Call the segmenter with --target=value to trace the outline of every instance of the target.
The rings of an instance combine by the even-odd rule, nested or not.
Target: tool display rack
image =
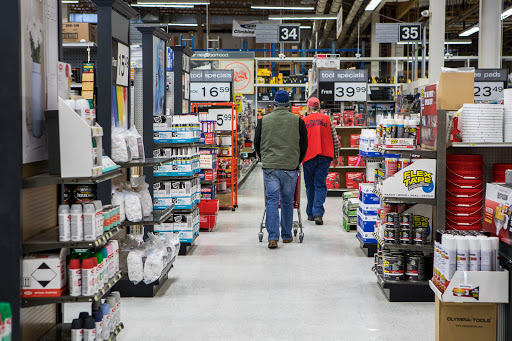
[[[220,208],[227,208],[235,211],[238,206],[238,186],[239,188],[238,179],[238,129],[236,120],[232,119],[232,130],[228,132],[217,132],[217,136],[231,136],[231,157],[224,157],[218,156],[218,158],[229,158],[231,166],[231,171],[224,174],[221,174],[218,170],[217,181],[225,180],[230,189],[229,191],[221,192],[217,190],[217,200],[219,198]],[[201,109],[210,108],[231,108],[232,112],[232,118],[237,117],[236,106],[234,102],[202,103],[192,103],[191,107],[192,111],[199,113]]]

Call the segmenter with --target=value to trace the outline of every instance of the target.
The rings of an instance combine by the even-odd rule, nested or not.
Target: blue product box
[[[161,166],[154,166],[154,176],[191,176],[199,171],[199,169],[193,169],[192,164],[185,164],[177,165],[165,164]]]
[[[361,230],[360,229],[358,225],[357,232],[357,233],[363,242],[364,243],[370,243],[377,244],[377,241],[373,236],[372,232],[365,232]]]
[[[376,224],[377,221],[368,220],[364,219],[365,218],[360,215],[358,215],[357,221],[357,225],[361,230],[362,231],[366,232],[370,232],[370,233],[374,231]]]
[[[366,218],[364,219],[371,220],[376,220],[378,219],[374,217],[378,217],[378,207],[367,207],[369,206],[364,207],[361,203],[358,208],[358,215],[361,215]]]

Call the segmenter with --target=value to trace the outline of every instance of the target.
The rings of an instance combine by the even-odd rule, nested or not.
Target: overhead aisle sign
[[[376,41],[379,43],[399,43],[397,42],[408,43],[419,42],[422,40],[421,29],[421,24],[415,23],[403,23],[399,24],[395,23],[378,23],[376,27]]]
[[[503,91],[506,87],[508,78],[508,69],[475,69],[474,86],[474,98],[475,102],[501,102],[504,98]]]
[[[346,101],[351,102],[363,102],[367,100],[368,86],[367,82],[368,78],[368,72],[365,68],[358,70],[319,70],[319,99],[323,101],[331,101],[342,102]]]

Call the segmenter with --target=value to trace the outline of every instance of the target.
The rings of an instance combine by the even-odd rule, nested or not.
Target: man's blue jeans
[[[297,181],[298,172],[294,171],[274,169],[263,169],[264,177],[266,201],[266,220],[265,222],[268,234],[268,240],[279,240],[279,202],[281,198],[281,236],[283,240],[288,240],[292,239],[293,211],[293,199]]]
[[[306,212],[308,217],[321,216],[323,217],[325,210],[323,206],[327,195],[327,188],[326,181],[329,171],[330,164],[332,159],[325,156],[317,155],[317,156],[303,163],[304,179],[306,188],[307,204]]]

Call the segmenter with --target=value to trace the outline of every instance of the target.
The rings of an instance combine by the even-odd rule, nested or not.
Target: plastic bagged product
[[[131,155],[129,147],[124,133],[126,130],[118,128],[114,128],[112,132],[112,153],[111,157],[113,161],[118,162],[127,162],[131,161]]]
[[[166,235],[160,235],[161,240],[162,238],[163,243],[166,248],[167,254],[167,263],[168,263],[172,260],[175,255],[176,248],[174,244],[173,237],[172,237],[168,234],[164,234]]]
[[[135,249],[130,251],[127,257],[127,262],[128,276],[129,280],[135,284],[135,285],[141,282],[144,278],[144,263],[143,259],[146,253],[144,249]]]
[[[151,233],[148,233],[150,247],[146,255],[146,260],[144,264],[144,283],[149,284],[159,279],[164,269],[167,264],[167,252],[165,247],[161,239]]]
[[[134,192],[125,190],[123,193],[124,197],[125,209],[126,219],[131,222],[139,222],[143,219],[143,215],[141,202],[140,195]]]
[[[143,216],[146,217],[150,216],[153,212],[153,201],[151,195],[149,191],[149,185],[145,181],[145,176],[139,177],[131,177],[130,182],[131,187],[134,191],[138,192],[141,198],[141,202],[143,211]]]
[[[135,126],[124,132],[125,137],[131,152],[132,159],[138,159],[142,157],[139,154],[138,140],[137,136],[138,134],[135,128]],[[133,130],[133,129],[135,129],[135,134]]]
[[[120,221],[123,222],[126,220],[125,206],[125,202],[124,198],[123,189],[118,187],[115,187],[112,192],[112,205],[119,206],[120,208]]]

